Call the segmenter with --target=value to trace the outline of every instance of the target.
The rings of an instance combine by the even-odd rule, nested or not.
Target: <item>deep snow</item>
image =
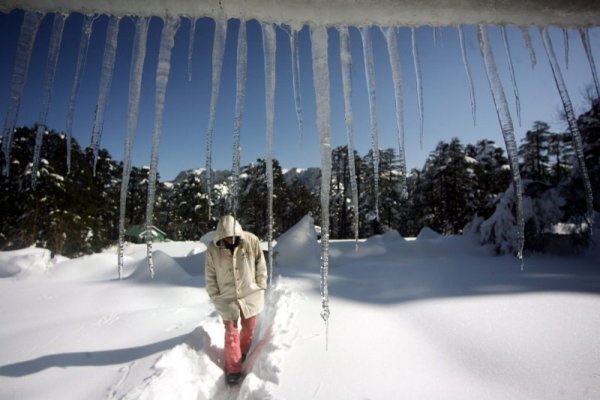
[[[395,232],[361,241],[356,251],[354,241],[332,241],[330,249],[330,307],[329,348],[326,352],[324,325],[320,316],[319,273],[319,247],[313,225],[307,218],[280,237],[275,248],[276,282],[268,294],[268,306],[260,317],[258,338],[246,364],[246,378],[240,386],[230,387],[224,384],[222,368],[223,327],[204,290],[203,268],[205,244],[198,242],[155,243],[156,279],[149,280],[144,245],[130,245],[125,249],[125,280],[118,281],[116,249],[76,259],[51,258],[47,251],[33,248],[0,253],[0,399],[289,399],[508,399],[600,399],[600,275],[598,247],[593,247],[586,255],[565,257],[538,255],[527,256],[523,273],[519,261],[510,256],[493,256],[470,236],[440,236],[428,230],[412,240],[402,238]]]

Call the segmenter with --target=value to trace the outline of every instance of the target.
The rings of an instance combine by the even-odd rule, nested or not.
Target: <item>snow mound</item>
[[[200,238],[200,242],[204,244],[204,245],[208,247],[208,246],[214,239],[216,232],[217,231],[211,231],[205,234]]]
[[[313,218],[308,214],[295,225],[278,238],[277,244],[274,248],[274,260],[276,267],[297,267],[302,266],[311,267],[320,265],[320,246],[318,242]]]
[[[443,236],[439,233],[428,227],[423,227],[419,233],[417,237],[417,240],[426,240],[437,239]]]
[[[154,278],[151,277],[147,261],[145,258],[139,261],[137,266],[128,279],[140,282],[173,283],[179,283],[190,278],[190,277],[176,260],[163,251],[158,250],[153,252],[154,271],[155,275]]]
[[[38,274],[46,271],[49,267],[51,260],[51,255],[49,250],[32,247],[24,249],[0,252],[0,278],[8,278],[12,277],[21,279],[32,274]]]
[[[118,278],[118,273],[117,258],[116,254],[106,252],[84,256],[79,258],[63,260],[52,267],[51,272],[52,279],[67,281],[74,281],[81,280],[85,281],[94,280],[108,280]]]
[[[405,239],[401,236],[397,230],[392,230],[380,235],[375,235],[368,238],[365,242],[367,244],[375,244],[373,243],[380,244],[391,243],[399,241],[405,241]]]

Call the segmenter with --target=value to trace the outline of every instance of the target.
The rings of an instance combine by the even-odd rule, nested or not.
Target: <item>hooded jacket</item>
[[[208,246],[205,263],[205,279],[207,292],[216,309],[224,320],[237,320],[240,316],[240,309],[247,319],[260,313],[264,307],[264,292],[267,287],[267,270],[265,260],[258,237],[251,233],[243,231],[241,225],[231,215],[221,217],[218,223],[214,239]],[[224,237],[235,237],[239,243],[232,251],[225,246]]]

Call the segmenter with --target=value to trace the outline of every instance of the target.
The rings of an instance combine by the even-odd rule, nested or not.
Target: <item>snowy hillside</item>
[[[223,327],[204,290],[203,268],[205,245],[200,242],[155,243],[156,280],[149,280],[143,245],[131,245],[126,249],[125,280],[118,281],[115,250],[75,259],[51,259],[46,251],[33,248],[0,254],[0,399],[330,399],[600,399],[600,273],[597,246],[581,257],[528,256],[522,273],[520,263],[512,257],[492,256],[471,237],[441,237],[428,230],[414,240],[403,239],[395,232],[360,242],[357,251],[353,241],[331,242],[330,289],[331,312],[327,352],[325,327],[320,317],[318,247],[313,226],[305,219],[280,238],[276,247],[276,280],[268,295],[268,306],[260,318],[259,334],[245,367],[247,376],[240,386],[228,387],[223,380]]]

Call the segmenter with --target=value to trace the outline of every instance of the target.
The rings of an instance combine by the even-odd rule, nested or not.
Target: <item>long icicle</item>
[[[208,201],[208,219],[211,220],[212,198],[212,156],[213,138],[216,115],[216,109],[218,100],[220,85],[220,81],[223,62],[225,44],[227,32],[227,19],[215,19],[215,28],[212,53],[212,86],[207,133],[206,148],[206,185]]]
[[[422,75],[421,70],[420,60],[416,36],[416,30],[413,26],[411,29],[411,39],[413,59],[416,82],[417,94],[418,100],[418,104],[420,127],[420,144],[421,150],[423,147],[423,140],[424,120],[423,97]]]
[[[145,236],[147,247],[147,257],[151,278],[154,278],[154,268],[152,256],[152,237],[153,215],[156,187],[157,170],[158,166],[160,141],[162,129],[166,90],[168,82],[171,63],[171,53],[174,43],[174,38],[180,22],[179,18],[167,15],[165,18],[161,37],[156,76],[155,116],[152,146],[150,170],[148,180],[148,190],[146,214]]]
[[[328,324],[330,315],[328,285],[329,259],[329,206],[331,171],[331,138],[330,115],[330,90],[328,54],[328,37],[327,28],[323,26],[311,26],[311,36],[312,58],[313,76],[316,99],[316,114],[317,126],[320,137],[321,179],[321,191],[320,195],[321,203],[321,243],[322,247],[321,254],[321,292],[322,308],[321,315],[326,325],[326,350],[328,346]]]
[[[578,127],[577,120],[570,97],[555,55],[551,39],[546,28],[542,28],[541,31],[543,42],[561,99],[566,114],[569,127],[572,136],[576,154],[581,176],[583,181],[586,199],[586,209],[587,207],[586,217],[589,225],[591,226],[593,222],[593,193],[585,161],[584,148],[583,141]]]
[[[521,113],[520,98],[514,68],[510,47],[506,31],[506,27],[504,25],[500,27],[504,46],[505,50],[509,63],[509,67],[510,75],[513,87],[514,97],[515,95],[516,110],[519,126],[522,126]]]
[[[293,86],[293,90],[295,105],[297,120],[300,136],[300,142],[302,145],[303,139],[303,114],[300,87],[300,64],[299,57],[298,36],[298,32],[296,29],[292,29],[290,36],[290,45],[292,74]]]
[[[386,41],[394,86],[396,112],[397,132],[398,137],[399,165],[400,195],[403,200],[408,199],[406,161],[404,140],[405,138],[404,115],[403,83],[402,76],[402,69],[398,47],[398,41],[396,28],[392,27],[386,27],[383,31]]]
[[[233,214],[237,221],[237,214],[239,199],[239,186],[240,164],[241,152],[240,135],[242,119],[245,107],[247,72],[247,48],[246,25],[246,21],[241,19],[238,33],[237,50],[236,81],[236,95],[233,140],[233,179],[232,186],[233,208]]]
[[[532,70],[535,66],[537,61],[536,58],[535,49],[534,51],[532,40],[529,31],[527,27],[520,27],[525,43],[529,53],[531,64]]]
[[[564,46],[565,56],[565,66],[567,70],[569,67],[569,35],[567,27],[562,29],[563,33]]]
[[[196,30],[197,18],[193,17],[190,17],[190,27],[188,47],[188,81],[192,81],[192,68],[193,54],[195,34]]]
[[[273,159],[272,154],[273,132],[275,97],[276,73],[276,34],[273,24],[269,23],[261,23],[264,59],[265,79],[265,93],[266,101],[265,105],[266,113],[266,140],[267,144],[266,159],[266,170],[268,195],[267,199],[268,215],[268,255],[269,277],[269,287],[272,283],[273,267],[273,195],[274,191],[273,184]]]
[[[379,220],[379,139],[376,100],[376,88],[373,51],[371,36],[371,31],[369,27],[361,27],[360,31],[363,47],[364,61],[369,103],[369,111],[371,127],[372,150],[373,156],[374,180],[375,204],[374,204],[376,220]]]
[[[2,149],[4,156],[3,175],[8,177],[10,170],[10,156],[15,127],[21,100],[28,73],[32,50],[40,23],[44,16],[44,14],[36,12],[25,12],[18,41],[12,77],[9,97],[3,132],[2,145]]]
[[[458,29],[459,37],[461,52],[463,63],[467,77],[468,81],[472,115],[474,125],[476,125],[476,103],[474,87],[470,66],[467,56],[463,30],[462,25],[459,25],[457,29]]]
[[[141,85],[144,65],[146,54],[147,38],[149,19],[145,17],[138,17],[135,26],[135,32],[132,56],[129,77],[129,88],[128,111],[127,130],[124,149],[122,178],[120,192],[119,225],[118,254],[118,273],[119,279],[123,279],[125,219],[127,196],[132,165],[131,159],[134,140],[138,122],[138,117],[140,105]]]
[[[41,155],[41,150],[44,136],[46,129],[46,123],[50,105],[57,65],[61,44],[66,15],[57,12],[54,16],[48,51],[47,61],[44,74],[42,98],[42,105],[37,123],[36,140],[35,140],[31,182],[32,188],[36,189],[38,171]]]
[[[359,227],[359,219],[358,188],[356,176],[354,141],[353,125],[352,96],[352,58],[350,48],[350,40],[347,26],[341,26],[338,28],[340,39],[340,54],[342,74],[342,82],[344,101],[344,108],[345,124],[347,135],[348,153],[348,157],[353,214],[353,227],[355,239],[355,249],[358,249]]]
[[[506,148],[512,175],[512,180],[516,206],[517,242],[517,256],[521,262],[521,268],[523,268],[524,230],[524,221],[522,191],[522,186],[519,168],[517,147],[512,119],[510,113],[503,86],[498,73],[496,64],[486,28],[482,25],[478,25],[478,31],[479,43],[489,85],[496,108],[497,113]]]
[[[66,162],[67,168],[67,174],[70,174],[71,168],[71,152],[72,130],[75,106],[80,84],[82,73],[85,67],[91,33],[92,33],[92,26],[96,16],[88,15],[83,18],[80,42],[77,59],[76,66],[67,109],[66,132],[66,144],[67,158]]]
[[[96,107],[94,118],[91,142],[91,146],[94,158],[93,165],[93,172],[95,177],[96,171],[97,161],[104,121],[104,116],[109,96],[110,88],[112,80],[116,55],[116,51],[118,43],[118,37],[120,17],[110,15],[106,33],[106,39],[102,64],[102,68]]]
[[[583,47],[584,47],[588,60],[591,70],[598,98],[600,98],[600,85],[595,63],[591,47],[587,30],[583,29],[579,29],[579,32]]]

